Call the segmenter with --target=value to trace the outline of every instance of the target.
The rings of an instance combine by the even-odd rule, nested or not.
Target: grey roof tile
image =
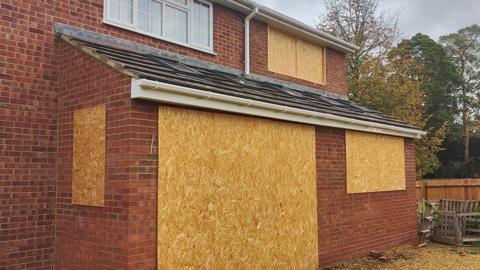
[[[230,96],[243,98],[315,112],[323,113],[376,123],[405,128],[420,130],[416,127],[355,103],[344,98],[337,98],[308,90],[294,89],[281,84],[258,80],[240,75],[208,68],[208,66],[202,67],[192,65],[187,62],[183,62],[177,58],[171,58],[147,53],[128,48],[123,48],[104,42],[96,42],[75,37],[66,37],[75,42],[79,47],[88,49],[99,58],[114,62],[119,65],[130,74],[136,74],[137,77],[196,89]]]

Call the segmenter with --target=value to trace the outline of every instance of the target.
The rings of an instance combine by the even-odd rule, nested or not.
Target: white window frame
[[[187,5],[185,6],[170,0],[153,0],[162,3],[162,35],[155,34],[138,28],[138,12],[137,14],[138,6],[138,0],[133,0],[132,20],[132,24],[117,20],[114,20],[109,17],[109,0],[104,0],[103,23],[107,24],[128,30],[165,41],[211,54],[215,54],[213,40],[213,5],[211,2],[203,0],[187,0]],[[167,38],[164,36],[165,22],[165,11],[167,5],[175,7],[187,12],[187,41],[186,43]],[[210,31],[209,40],[210,45],[209,47],[193,43],[193,2],[197,1],[205,4],[209,6],[210,19],[209,24]]]

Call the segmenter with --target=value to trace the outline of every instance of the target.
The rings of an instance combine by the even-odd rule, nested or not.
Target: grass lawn
[[[368,258],[362,258],[350,263],[346,263],[326,269],[345,270],[401,270],[465,270],[480,270],[480,245],[469,247],[456,247],[437,244],[431,244],[421,248],[409,246],[402,246],[386,251],[384,255],[390,258],[387,262],[380,261],[376,259]]]

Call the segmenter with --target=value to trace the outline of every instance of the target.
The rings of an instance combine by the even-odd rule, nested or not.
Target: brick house
[[[26,1],[6,0],[1,2],[0,76],[0,269],[174,269],[187,267],[203,269],[312,269],[365,254],[372,249],[382,249],[405,243],[416,243],[415,156],[413,141],[424,133],[418,129],[347,100],[346,55],[356,47],[248,0],[52,0]]]

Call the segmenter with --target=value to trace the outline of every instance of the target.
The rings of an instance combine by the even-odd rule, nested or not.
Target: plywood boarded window
[[[318,269],[317,209],[315,170],[315,127],[240,116],[167,107],[159,107],[159,173],[158,196],[158,269]]]
[[[268,69],[270,71],[290,76],[317,83],[321,84],[325,84],[325,51],[324,47],[316,45],[289,35],[273,28],[269,26],[268,35]]]
[[[404,140],[403,138],[384,135],[346,130],[346,135],[347,193],[377,192],[384,191],[405,190],[406,186],[405,167]]]
[[[105,177],[105,149],[106,127],[106,106],[99,106],[91,108],[74,111],[73,157],[72,180],[72,204],[104,207],[104,193],[105,189],[104,185]]]

